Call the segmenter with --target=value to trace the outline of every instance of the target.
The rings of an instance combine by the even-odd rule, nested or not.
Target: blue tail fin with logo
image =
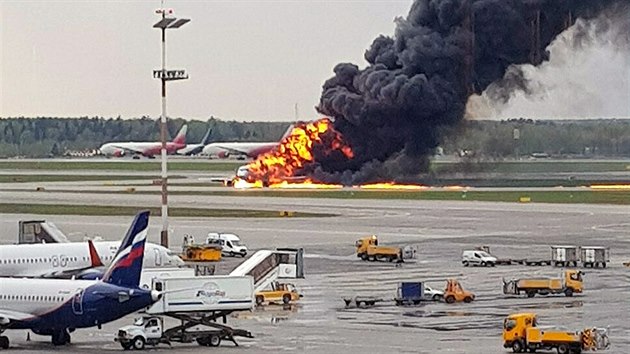
[[[136,215],[111,264],[103,277],[104,282],[120,286],[132,288],[137,288],[139,285],[142,268],[145,245],[147,235],[149,215],[150,211],[142,211]]]

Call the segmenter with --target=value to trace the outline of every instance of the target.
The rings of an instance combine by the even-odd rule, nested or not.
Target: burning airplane
[[[287,186],[297,183],[308,185],[324,184],[335,187],[368,184],[392,188],[391,182],[413,179],[428,169],[429,159],[440,142],[442,128],[456,125],[464,119],[468,97],[483,92],[489,85],[502,79],[510,65],[527,64],[537,65],[548,59],[547,46],[579,18],[590,20],[611,6],[618,6],[620,11],[628,11],[629,0],[415,0],[406,18],[397,18],[394,37],[378,36],[364,55],[368,66],[362,69],[352,63],[340,63],[334,69],[334,76],[325,82],[317,110],[328,118],[297,125],[275,150],[260,156],[249,164],[248,180],[236,182],[246,186],[281,185]],[[511,77],[515,90],[524,84],[517,78]]]

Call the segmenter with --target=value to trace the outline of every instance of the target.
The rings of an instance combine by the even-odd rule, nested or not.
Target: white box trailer
[[[141,274],[140,283],[140,287],[144,289],[151,289],[153,285],[153,279],[176,278],[191,277],[195,277],[196,273],[195,269],[190,267],[174,267],[172,268],[143,268]]]
[[[572,245],[568,246],[564,245],[555,245],[551,247],[551,258],[553,266],[559,266],[563,267],[572,265],[576,268],[579,258],[578,247]]]
[[[594,246],[582,246],[580,248],[581,260],[583,267],[598,267],[601,265],[604,269],[610,260],[610,250],[608,247]]]
[[[252,310],[255,304],[253,277],[249,276],[190,276],[188,277],[175,277],[153,278],[152,289],[164,292],[162,298],[146,310],[147,314],[156,315],[174,313],[195,313],[208,312]]]

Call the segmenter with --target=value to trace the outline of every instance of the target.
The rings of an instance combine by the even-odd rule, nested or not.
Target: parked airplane
[[[87,243],[79,242],[57,243],[24,244],[20,245],[0,245],[0,276],[55,278],[65,278],[90,279],[103,278],[104,266],[109,265],[114,258],[121,243],[114,241],[88,241]],[[185,265],[181,258],[163,246],[151,243],[146,243],[143,264],[143,268],[176,267]]]
[[[147,157],[153,157],[160,154],[162,146],[161,142],[110,142],[102,145],[99,149],[102,155],[120,157],[127,154],[132,155],[139,155]],[[166,149],[168,154],[174,154],[179,150],[186,147],[186,139],[187,125],[184,124],[174,139],[170,142],[166,142]]]
[[[117,319],[151,305],[161,297],[161,293],[155,290],[151,291],[139,288],[149,215],[148,211],[137,214],[120,247],[112,263],[105,274],[103,280],[74,280],[46,279],[4,278],[0,279],[0,334],[8,329],[29,329],[39,335],[51,335],[53,345],[63,345],[70,342],[70,333],[76,329],[98,326]],[[5,336],[0,336],[0,348],[9,348],[9,339]]]
[[[275,142],[217,142],[211,143],[205,146],[202,151],[203,154],[212,157],[226,158],[230,156],[233,156],[249,158],[255,158],[259,155],[267,152],[276,148],[283,139],[290,135],[293,128],[292,124],[283,135],[279,141]]]
[[[195,144],[187,144],[184,148],[177,150],[177,154],[180,155],[184,155],[188,156],[200,154],[205,146],[208,144],[208,141],[212,131],[212,128],[210,127],[200,142],[201,143]]]

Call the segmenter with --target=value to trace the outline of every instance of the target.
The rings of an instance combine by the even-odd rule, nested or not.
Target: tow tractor
[[[471,292],[464,290],[460,283],[455,279],[448,279],[444,293],[444,298],[445,302],[451,304],[457,302],[462,302],[469,303],[473,301],[476,296]]]
[[[504,348],[510,348],[516,353],[531,351],[556,349],[559,354],[566,354],[573,353],[578,354],[584,351],[595,351],[608,349],[610,345],[607,333],[607,329],[592,327],[579,331],[569,331],[558,329],[538,327],[537,318],[535,314],[531,313],[520,313],[510,315],[504,320],[503,333]]]

